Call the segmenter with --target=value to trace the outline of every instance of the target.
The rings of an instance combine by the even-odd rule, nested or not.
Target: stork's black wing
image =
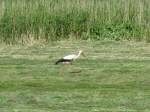
[[[67,62],[71,62],[72,60],[63,59],[59,59],[59,60],[55,62],[56,65],[60,63]]]

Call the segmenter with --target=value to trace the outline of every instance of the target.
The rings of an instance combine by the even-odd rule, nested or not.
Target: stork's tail
[[[63,59],[59,59],[59,60],[55,62],[55,66],[56,65],[63,61]]]

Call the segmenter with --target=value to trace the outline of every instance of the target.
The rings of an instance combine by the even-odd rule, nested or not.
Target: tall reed
[[[66,38],[71,38],[75,37],[81,39],[95,39],[99,40],[104,39],[109,39],[120,40],[124,39],[131,40],[133,39],[150,41],[150,0],[0,0],[0,40],[5,42],[10,43],[26,40],[30,39],[30,38],[46,40],[47,41],[54,40],[58,40]]]

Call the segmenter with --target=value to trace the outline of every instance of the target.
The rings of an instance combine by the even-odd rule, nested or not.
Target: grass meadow
[[[150,42],[150,16],[150,0],[0,0],[0,112],[150,112]],[[77,52],[79,50],[83,50],[86,56],[79,59],[71,65],[66,66],[54,64],[56,60],[69,53]]]
[[[95,41],[61,41],[59,42],[54,42],[50,44],[42,45],[44,44],[39,44],[31,46],[13,45],[14,46],[2,45],[0,47],[0,111],[3,112],[149,112],[150,110],[150,68],[150,54],[149,47],[150,49],[150,44],[142,42],[129,42],[103,41],[99,42]],[[71,65],[70,66],[54,65],[55,61],[66,54],[70,53],[78,49],[83,49],[86,57],[82,57]],[[64,72],[60,73],[63,68]]]
[[[49,41],[73,38],[85,40],[132,40],[145,41],[149,42],[150,38],[150,9],[149,4],[150,6],[150,0],[36,0],[38,1],[30,0],[0,0],[0,40],[9,44],[12,43],[27,43],[32,40]]]

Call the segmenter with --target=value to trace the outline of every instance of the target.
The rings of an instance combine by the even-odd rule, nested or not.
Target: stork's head
[[[80,50],[79,53],[79,55],[81,55],[85,56],[82,50]]]
[[[81,50],[78,52],[81,54],[84,52]]]

